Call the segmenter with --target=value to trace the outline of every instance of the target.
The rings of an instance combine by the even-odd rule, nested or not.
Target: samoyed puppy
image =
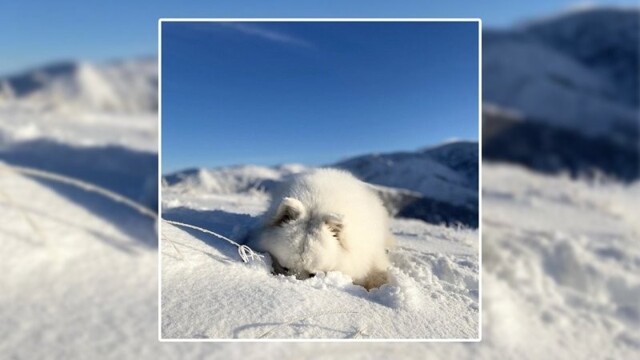
[[[389,229],[389,219],[388,214],[381,201],[369,186],[345,171],[326,168],[293,177],[276,190],[269,208],[262,217],[260,224],[249,238],[248,245],[256,250],[269,253],[272,257],[274,272],[287,275],[294,275],[299,279],[305,279],[319,272],[338,271],[350,276],[355,284],[363,286],[368,289],[376,288],[387,282],[387,270],[390,265],[386,249],[394,245],[394,240]]]

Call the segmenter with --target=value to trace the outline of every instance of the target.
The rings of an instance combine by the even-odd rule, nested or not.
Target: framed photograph
[[[159,26],[161,149],[161,183],[159,335],[161,341],[479,341],[481,337],[480,122],[481,90],[481,23],[479,19],[160,19]]]

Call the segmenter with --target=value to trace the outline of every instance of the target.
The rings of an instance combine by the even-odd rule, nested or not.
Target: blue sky
[[[238,1],[218,0],[152,1],[42,0],[0,1],[0,74],[5,74],[57,60],[76,59],[99,60],[130,56],[155,54],[157,49],[157,18],[162,17],[481,17],[485,26],[501,27],[578,6],[607,5],[637,6],[637,0],[551,0],[529,1],[494,0],[480,1],[458,0],[439,1],[421,0],[334,0],[312,1],[288,0],[252,0]]]
[[[454,138],[478,140],[478,22],[325,23],[321,22],[258,23],[170,22],[162,25],[163,91],[163,172],[191,166],[217,166],[243,163],[270,164],[294,162],[317,165],[330,163],[345,157],[365,153],[415,149]]]
[[[313,1],[287,0],[254,0],[238,1],[216,0],[165,1],[22,0],[0,2],[0,75],[12,73],[55,61],[74,59],[100,61],[135,56],[153,55],[157,53],[157,19],[161,17],[449,17],[482,17],[484,26],[494,28],[507,27],[524,21],[552,15],[577,7],[602,6],[637,6],[637,0],[550,0],[514,2],[510,0],[474,1],[461,0],[439,1],[417,0],[394,1],[382,0],[335,0]],[[444,132],[438,123],[438,130],[422,134],[406,130],[405,134],[397,134],[390,130],[381,119],[393,118],[388,114],[402,108],[401,97],[388,100],[389,107],[383,111],[378,107],[369,108],[372,127],[371,134],[383,135],[385,142],[362,143],[351,141],[351,148],[332,147],[334,153],[344,156],[366,150],[409,149],[446,139],[451,136],[474,138],[473,134],[460,127],[454,136]],[[239,125],[252,130],[243,136],[249,141],[216,153],[227,164],[231,155],[237,156],[237,162],[245,160],[266,163],[294,160],[320,163],[324,158],[289,153],[287,158],[261,152],[259,157],[251,144],[260,145],[260,133],[248,124],[252,107],[236,110]],[[413,121],[420,116],[435,115],[430,121],[442,121],[438,115],[450,115],[452,124],[462,117],[467,105],[454,107],[449,114],[434,107],[409,106],[411,95],[406,100],[405,112],[392,121]],[[358,105],[365,110],[364,100],[358,100],[349,105],[323,109],[323,114],[333,114],[342,119],[357,112]],[[313,138],[311,150],[316,151],[319,147],[314,142],[323,139],[334,131],[337,120]],[[170,168],[179,168],[197,162],[177,157],[169,163]],[[218,165],[223,163],[209,153],[196,161],[208,160],[205,165]],[[290,107],[278,110],[283,114],[301,114],[303,109]],[[339,93],[326,95],[326,100],[339,105]],[[316,122],[299,120],[292,126],[305,130],[307,124]],[[300,47],[295,50],[298,57],[310,59],[310,55],[302,55],[304,49]],[[377,89],[362,87],[372,93],[359,99],[371,99]],[[310,53],[322,53],[325,44],[315,49],[305,49]],[[329,89],[329,79],[314,79]],[[306,98],[304,104],[319,103],[319,99]],[[400,135],[406,138],[404,145],[394,142]],[[322,115],[311,111],[307,116],[318,119]],[[292,149],[293,139],[282,139]],[[288,94],[293,98],[302,96],[305,92]],[[426,89],[414,92],[419,94],[431,91]],[[264,98],[276,97],[277,91]],[[326,151],[327,160],[331,157],[333,153]],[[307,34],[293,34],[306,39]],[[452,134],[458,125],[451,125]],[[437,101],[430,100],[433,105],[439,105]],[[451,104],[444,99],[441,104]],[[367,71],[366,66],[358,71]],[[400,83],[389,83],[397,87]],[[444,93],[436,95],[446,98]]]

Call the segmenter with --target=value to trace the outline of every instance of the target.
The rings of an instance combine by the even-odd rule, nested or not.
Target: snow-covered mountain
[[[478,143],[460,141],[411,152],[366,155],[344,160],[327,166],[345,169],[361,179],[369,183],[382,199],[390,213],[401,217],[416,218],[432,223],[459,223],[474,227],[478,227]],[[296,163],[271,167],[246,165],[209,169],[190,169],[163,176],[163,192],[169,194],[181,194],[183,198],[191,194],[194,198],[211,195],[250,194],[263,193],[267,195],[283,180],[294,174],[312,169]]]
[[[169,174],[163,177],[163,186],[167,187],[171,187],[176,190],[184,192],[206,192],[216,194],[222,194],[245,193],[254,191],[263,192],[267,192],[272,189],[272,185],[283,180],[284,177],[307,170],[306,166],[293,164],[271,167],[252,165],[242,165],[211,169],[197,168],[184,170]]]
[[[25,106],[40,110],[72,113],[77,112],[98,111],[116,113],[130,113],[153,112],[157,111],[157,83],[158,77],[157,60],[153,57],[101,63],[77,62],[61,62],[26,71],[20,74],[0,78],[0,104],[16,102]]]
[[[557,51],[572,58],[610,83],[614,91],[613,100],[628,104],[635,107],[640,106],[640,10],[624,10],[607,8],[584,11],[573,11],[542,20],[530,22],[523,27],[526,32]]]
[[[157,104],[157,67],[155,58],[142,58],[98,64],[83,62],[70,62],[54,64],[0,79],[0,162],[45,170],[90,182],[142,203],[152,209],[157,209],[157,151],[158,124],[156,112]],[[66,194],[66,188],[51,186],[61,193]]]
[[[412,152],[399,152],[383,154],[373,154],[360,156],[341,161],[332,166],[350,171],[361,179],[372,184],[410,190],[431,198],[456,205],[477,209],[478,177],[478,142],[462,141],[457,141]]]
[[[484,136],[484,156],[518,162],[539,170],[550,171],[567,171],[577,175],[588,173],[605,173],[614,177],[629,180],[640,177],[638,146],[640,139],[640,111],[638,107],[640,52],[640,9],[589,9],[570,12],[525,24],[514,29],[485,31],[483,39],[483,96],[485,102],[516,114],[513,118],[519,120],[505,127],[504,116],[497,120],[496,113],[485,106],[484,127],[492,132]],[[499,121],[501,125],[492,125],[493,121]]]
[[[602,136],[628,146],[638,139],[636,134],[629,130],[637,128],[637,108],[616,99],[616,89],[610,81],[573,59],[528,36],[520,34],[495,34],[488,31],[485,35],[483,62],[483,91],[484,101],[518,111],[533,121],[537,121],[568,129],[592,137]]]
[[[504,111],[493,106],[483,106],[483,159],[491,161],[502,161],[520,164],[536,170],[548,173],[567,173],[574,177],[599,178],[611,178],[624,181],[634,181],[640,177],[640,159],[637,147],[624,146],[606,137],[589,137],[572,130],[542,122],[530,121],[520,115]]]

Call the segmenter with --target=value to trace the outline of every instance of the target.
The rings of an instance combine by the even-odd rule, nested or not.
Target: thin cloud
[[[245,23],[223,22],[218,24],[220,25],[247,35],[258,37],[270,41],[288,45],[310,48],[314,48],[314,45],[302,39],[292,36],[288,34],[276,31],[252,24]]]

